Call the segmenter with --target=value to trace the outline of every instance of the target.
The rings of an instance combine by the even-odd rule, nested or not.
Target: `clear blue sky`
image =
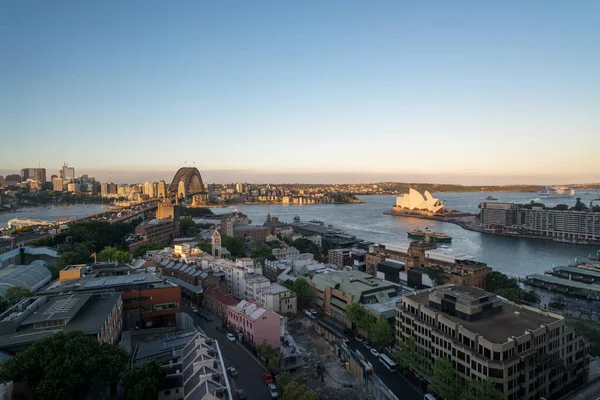
[[[598,1],[437,1],[425,2],[378,1],[33,1],[0,2],[0,173],[40,164],[54,174],[65,158],[78,172],[123,179],[169,178],[181,164],[194,161],[208,181],[289,179],[299,181],[392,179],[468,183],[553,183],[600,180],[600,30]]]

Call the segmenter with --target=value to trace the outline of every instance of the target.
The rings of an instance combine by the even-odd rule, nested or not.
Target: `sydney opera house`
[[[405,211],[416,211],[431,214],[440,214],[444,213],[444,206],[441,200],[435,198],[426,190],[423,197],[418,191],[411,188],[408,194],[405,194],[396,198],[396,204],[393,211],[407,210]]]

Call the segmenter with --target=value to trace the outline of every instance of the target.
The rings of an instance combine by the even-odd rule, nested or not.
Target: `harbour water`
[[[47,221],[56,221],[74,218],[81,218],[93,214],[99,213],[111,207],[107,205],[97,204],[92,204],[86,205],[81,204],[77,205],[53,206],[20,208],[17,212],[3,213],[0,214],[0,228],[6,228],[9,220],[16,218],[31,219],[39,219]]]
[[[596,253],[597,247],[576,245],[543,240],[517,238],[491,235],[468,231],[454,224],[413,218],[384,215],[383,212],[390,209],[395,202],[395,196],[358,196],[367,203],[334,205],[329,204],[300,206],[268,205],[237,205],[238,210],[248,215],[254,224],[261,224],[265,221],[267,212],[285,222],[292,222],[295,215],[299,216],[302,222],[317,219],[363,239],[379,243],[408,243],[407,231],[428,228],[433,231],[445,233],[453,238],[449,246],[453,251],[468,254],[494,268],[514,277],[535,273],[542,273],[556,265],[564,265]],[[536,197],[534,193],[441,193],[433,195],[444,200],[446,207],[466,212],[477,213],[479,204],[488,196],[492,196],[500,201],[528,202]],[[561,203],[575,205],[575,198],[569,199],[546,199],[543,203],[549,206]],[[225,213],[233,211],[230,207],[222,209],[212,209],[216,214]],[[589,196],[582,195],[582,201],[588,202]]]

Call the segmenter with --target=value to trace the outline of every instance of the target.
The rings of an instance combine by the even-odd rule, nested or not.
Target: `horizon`
[[[413,4],[383,1],[376,5],[359,2],[286,4],[274,1],[252,4],[236,1],[229,3],[169,3],[137,0],[121,4],[90,2],[70,4],[53,1],[40,3],[25,1],[0,3],[6,33],[0,37],[0,50],[9,62],[0,64],[0,128],[3,148],[16,147],[1,154],[0,174],[14,173],[40,163],[52,175],[66,159],[76,172],[118,182],[170,179],[181,164],[194,162],[207,182],[253,181],[258,182],[352,183],[386,181],[428,181],[443,184],[482,185],[589,183],[600,181],[596,151],[600,146],[600,77],[600,28],[595,17],[600,11],[600,2],[583,1],[574,6],[556,1],[532,4],[511,1],[489,4],[476,2]]]

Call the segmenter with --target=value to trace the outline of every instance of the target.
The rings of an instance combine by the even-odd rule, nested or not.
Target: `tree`
[[[588,207],[582,202],[581,203],[581,198],[577,198],[576,200],[576,204],[575,205],[572,209],[576,211],[583,211],[587,210]]]
[[[211,254],[212,254],[212,244],[207,242],[200,242],[195,246],[204,252]]]
[[[498,271],[492,271],[486,275],[486,289],[491,292],[495,293],[513,302],[522,302],[539,303],[539,296],[533,291],[527,292],[520,288],[517,280],[513,278],[510,278],[506,275]]]
[[[280,368],[281,362],[280,356],[273,356],[268,360],[267,365],[267,370],[273,374],[277,372]]]
[[[445,400],[461,400],[464,384],[460,378],[455,375],[451,362],[446,358],[437,358],[433,367],[433,371],[431,383],[429,386],[429,390],[441,396]]]
[[[169,247],[169,244],[165,243],[148,243],[141,246],[140,246],[134,251],[133,256],[137,258],[142,257],[146,254],[147,251],[160,250],[165,249],[163,248]]]
[[[431,377],[431,370],[429,358],[425,355],[425,351],[415,345],[414,338],[410,337],[399,343],[393,356],[394,360],[399,366],[405,370],[411,369],[416,372],[418,376],[426,378]]]
[[[436,286],[441,285],[445,283],[446,282],[448,278],[444,271],[442,267],[438,266],[431,266],[429,267],[424,267],[425,272],[433,282],[435,287]]]
[[[125,391],[125,400],[135,400],[158,399],[158,388],[165,374],[164,369],[154,360],[148,363],[144,363],[141,367],[137,366],[133,367],[129,373],[125,376],[123,384]]]
[[[394,340],[394,333],[389,323],[384,319],[377,319],[370,327],[368,333],[369,341],[374,345],[381,348],[390,346]]]
[[[322,259],[323,256],[319,248],[316,244],[309,240],[304,238],[301,238],[294,241],[292,245],[302,253],[312,253],[317,261],[318,260]]]
[[[272,250],[270,247],[266,246],[257,245],[252,249],[251,253],[251,257],[254,258],[263,258],[271,260],[275,260],[276,258],[272,254]]]
[[[238,238],[226,236],[222,236],[222,243],[223,247],[227,248],[233,257],[246,257],[246,249],[244,241],[242,238]]]
[[[30,289],[24,287],[18,286],[14,286],[6,289],[5,296],[6,300],[10,305],[15,304],[24,298],[33,296]]]
[[[283,394],[286,387],[291,381],[290,373],[286,372],[282,372],[276,376],[276,384],[278,392],[281,396]]]
[[[276,352],[275,352],[270,344],[264,344],[266,343],[257,345],[256,349],[258,356],[263,358],[267,360],[276,355]]]
[[[101,388],[118,383],[127,365],[129,357],[127,352],[122,347],[114,347],[107,343],[100,344],[95,338],[87,335],[80,331],[59,332],[51,336],[34,341],[24,352],[19,353],[12,359],[5,361],[0,372],[0,379],[26,383],[29,392],[28,398],[34,400],[41,399],[45,400],[76,399],[91,388]]]
[[[492,382],[485,380],[470,379],[462,393],[461,399],[466,400],[503,400],[504,398],[503,393],[498,390],[497,389]]]
[[[352,303],[346,307],[345,313],[346,317],[360,330],[365,332],[369,332],[371,325],[375,323],[375,317],[371,316],[364,308],[363,306],[357,303]]]
[[[180,234],[185,237],[193,237],[195,236],[197,232],[197,228],[191,217],[185,217],[180,220],[179,225],[180,230]]]
[[[313,302],[314,294],[312,288],[305,279],[299,278],[294,281],[294,282],[291,290],[295,292],[297,296],[298,301],[305,305],[309,305]]]
[[[131,256],[130,252],[118,250],[117,248],[111,247],[106,247],[97,254],[98,261],[115,261],[121,264],[125,264],[131,262]]]
[[[568,210],[569,208],[570,207],[566,204],[559,204],[554,207],[555,210],[564,211]]]
[[[318,400],[319,398],[317,394],[313,390],[309,389],[306,385],[302,384],[301,385],[296,382],[292,380],[288,383],[283,392],[282,400]]]

